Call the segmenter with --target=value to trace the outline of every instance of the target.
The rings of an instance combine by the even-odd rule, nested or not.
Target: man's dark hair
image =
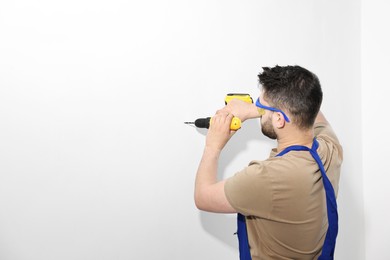
[[[272,68],[263,67],[263,72],[258,75],[260,84],[262,84],[264,99],[272,106],[283,110],[288,110],[292,116],[291,120],[301,129],[307,129],[313,126],[316,117],[320,109],[323,95],[320,83],[318,77],[313,73],[299,66],[278,66],[278,65]]]

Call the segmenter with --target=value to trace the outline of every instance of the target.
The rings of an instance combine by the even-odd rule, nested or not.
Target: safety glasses
[[[263,105],[262,103],[261,105],[259,98],[258,98],[255,104],[256,104],[256,106],[260,108],[265,109],[276,112],[280,112],[283,116],[285,120],[285,121],[290,122],[289,118],[287,116],[282,110],[275,108]]]

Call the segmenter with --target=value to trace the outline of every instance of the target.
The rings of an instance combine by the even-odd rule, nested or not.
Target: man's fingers
[[[232,120],[234,116],[234,115],[225,111],[224,112],[220,111],[213,117],[213,125],[216,125],[221,126],[224,128],[229,128],[230,130],[230,125]]]
[[[228,107],[226,106],[216,111],[216,114],[219,114],[232,113],[231,109]]]

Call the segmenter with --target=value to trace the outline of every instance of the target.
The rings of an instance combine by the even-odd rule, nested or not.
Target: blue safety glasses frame
[[[275,108],[263,105],[262,103],[261,105],[259,98],[258,98],[255,104],[257,107],[268,110],[276,112],[280,112],[283,116],[285,120],[285,121],[290,122],[289,118],[287,116],[282,110]]]

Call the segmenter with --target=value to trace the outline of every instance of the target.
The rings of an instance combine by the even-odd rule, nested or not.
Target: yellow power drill
[[[226,95],[225,100],[225,105],[229,103],[232,99],[239,99],[248,103],[253,103],[253,100],[249,94],[235,93],[230,93]],[[212,117],[208,117],[206,118],[200,118],[196,120],[193,122],[183,122],[186,124],[194,124],[196,127],[201,128],[209,128],[210,124],[212,124]],[[233,117],[230,127],[231,130],[235,131],[241,128],[241,121],[238,117]],[[264,110],[259,108],[259,115],[263,115],[265,111]]]

